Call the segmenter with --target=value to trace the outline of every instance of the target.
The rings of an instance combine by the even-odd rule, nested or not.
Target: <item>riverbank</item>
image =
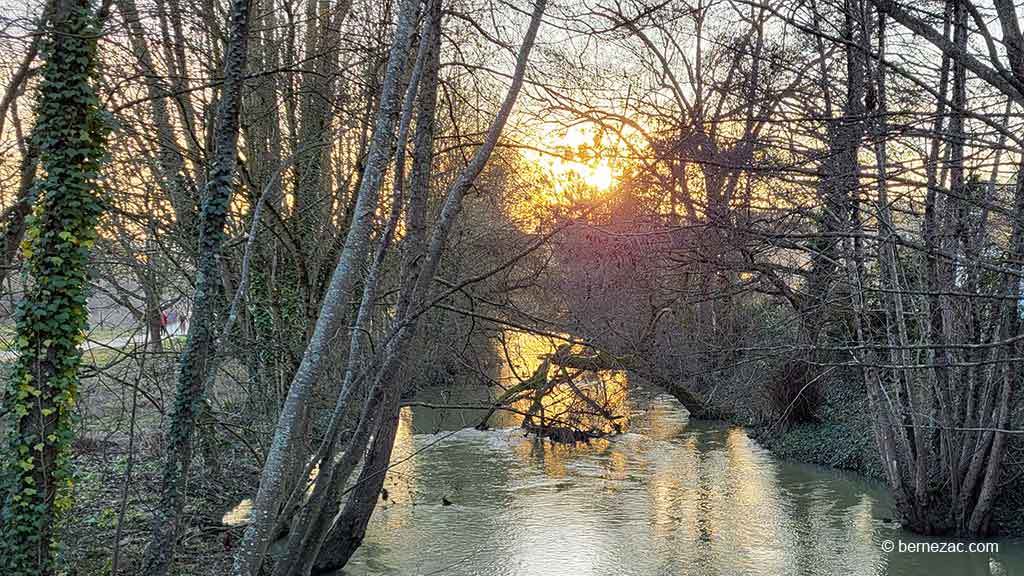
[[[775,421],[763,422],[738,422],[751,430],[751,436],[765,447],[781,458],[820,465],[854,472],[884,482],[882,465],[872,431],[872,425],[866,399],[866,391],[858,386],[832,381],[822,384],[822,402],[818,408],[815,420],[781,425]]]
[[[825,399],[820,407],[815,421],[797,423],[781,428],[770,423],[736,422],[747,428],[752,438],[779,458],[792,461],[809,463],[853,472],[884,484],[885,480],[881,462],[872,432],[873,423],[868,412],[866,393],[848,384],[834,381],[825,383]],[[1002,538],[1024,538],[1024,471],[1018,466],[1009,466],[1010,477],[1003,479],[1005,483],[993,507],[993,525],[997,527],[994,536]],[[1019,436],[1012,436],[1009,449],[1011,454],[1024,454],[1024,443]],[[1008,462],[1020,462],[1020,458],[1010,458]]]
[[[868,404],[868,394],[862,379],[855,369],[837,364],[818,373],[793,369],[793,360],[777,356],[750,361],[734,358],[724,364],[729,368],[717,369],[721,364],[711,363],[709,369],[697,370],[685,361],[693,351],[679,347],[657,347],[650,343],[644,350],[637,350],[614,338],[606,338],[593,344],[613,358],[630,358],[625,367],[633,378],[656,385],[670,394],[691,411],[691,418],[725,421],[745,428],[751,437],[779,458],[852,472],[886,485],[882,464],[873,431],[875,423]],[[1001,487],[992,508],[991,532],[994,536],[1010,538],[1024,537],[1024,436],[1010,434]],[[707,366],[714,354],[697,358],[696,367]],[[1019,419],[1013,419],[1010,428],[1020,429]],[[799,411],[793,408],[801,400]]]

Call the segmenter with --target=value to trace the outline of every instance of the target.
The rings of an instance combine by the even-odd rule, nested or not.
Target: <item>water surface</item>
[[[738,428],[722,423],[689,422],[686,411],[671,397],[631,385],[621,408],[629,413],[628,433],[587,445],[567,446],[526,437],[514,426],[485,432],[463,427],[474,424],[475,413],[404,408],[391,471],[385,483],[388,499],[378,505],[363,545],[345,570],[344,575],[583,576],[633,575],[637,576],[842,575],[959,576],[1024,574],[1024,544],[1002,541],[999,554],[890,553],[883,550],[884,541],[926,541],[886,521],[894,515],[890,499],[881,485],[826,468],[779,461]],[[498,426],[511,426],[516,420],[509,415],[496,421]]]

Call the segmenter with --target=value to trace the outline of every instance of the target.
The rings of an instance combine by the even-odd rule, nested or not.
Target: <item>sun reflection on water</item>
[[[1007,574],[1024,563],[1018,556],[947,561],[884,555],[880,547],[881,538],[893,536],[879,518],[891,514],[887,497],[878,486],[818,468],[776,461],[741,429],[717,423],[691,422],[675,400],[644,388],[623,374],[613,374],[602,380],[610,404],[627,419],[626,434],[568,446],[526,436],[516,427],[521,417],[509,413],[488,432],[474,430],[417,432],[415,411],[405,411],[394,456],[420,451],[396,468],[407,487],[396,489],[387,506],[378,506],[366,540],[347,573],[363,575],[444,573],[456,576],[575,576],[593,574],[724,576],[745,575],[872,576],[885,573],[915,575]],[[518,378],[527,377],[553,345],[544,339],[516,341],[509,339],[516,352]],[[519,381],[508,367],[498,376],[505,385]],[[440,504],[442,495],[453,501],[451,507]]]

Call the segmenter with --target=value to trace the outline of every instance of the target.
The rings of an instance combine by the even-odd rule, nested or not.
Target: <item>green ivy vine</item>
[[[73,413],[78,389],[79,347],[83,340],[88,318],[86,299],[89,253],[96,239],[96,228],[105,204],[98,177],[105,150],[107,123],[95,90],[98,22],[89,0],[60,0],[54,4],[41,54],[43,59],[33,135],[40,152],[41,174],[35,192],[36,202],[22,246],[28,285],[16,315],[18,356],[4,397],[12,418],[6,441],[3,515],[0,519],[0,572],[6,576],[47,575],[56,572],[57,526],[71,504],[70,450],[73,434]]]

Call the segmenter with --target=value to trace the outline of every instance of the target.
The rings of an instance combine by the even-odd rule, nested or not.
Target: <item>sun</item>
[[[598,166],[587,166],[588,172],[583,177],[584,181],[590,186],[602,191],[608,190],[614,183],[614,177],[611,167],[603,160]]]
[[[603,193],[612,189],[616,183],[616,171],[604,154],[608,144],[604,133],[593,124],[582,124],[566,128],[540,131],[537,140],[536,150],[528,155],[529,159],[537,165],[548,177],[553,188],[552,192],[553,200],[563,198],[565,193],[582,186],[594,192]]]
[[[563,119],[525,124],[519,135],[518,158],[522,163],[520,172],[524,186],[516,188],[521,192],[508,204],[509,213],[524,230],[530,230],[553,214],[569,213],[614,198],[630,168],[625,151],[631,143],[623,139],[630,136],[627,126],[610,127],[591,122],[582,122]]]

